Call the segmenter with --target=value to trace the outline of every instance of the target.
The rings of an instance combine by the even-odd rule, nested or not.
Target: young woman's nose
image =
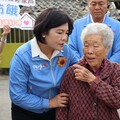
[[[68,37],[68,35],[67,34],[63,34],[62,39],[62,40],[67,41]]]

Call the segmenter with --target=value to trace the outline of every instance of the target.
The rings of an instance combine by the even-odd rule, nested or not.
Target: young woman
[[[73,27],[73,23],[71,19],[69,18],[67,14],[60,10],[55,8],[49,8],[45,10],[37,17],[35,24],[33,32],[34,32],[35,37],[31,40],[26,43],[19,48],[17,50],[11,62],[10,69],[10,96],[12,103],[12,120],[55,120],[55,109],[53,108],[62,107],[66,107],[68,99],[68,94],[63,93],[59,94],[58,93],[58,89],[60,85],[61,81],[61,80],[66,69],[71,65],[77,62],[78,60],[76,57],[65,43],[67,40],[68,36],[72,31]]]

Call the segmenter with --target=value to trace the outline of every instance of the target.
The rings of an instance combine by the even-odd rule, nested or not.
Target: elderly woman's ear
[[[105,48],[106,56],[108,54],[109,50],[110,49]]]

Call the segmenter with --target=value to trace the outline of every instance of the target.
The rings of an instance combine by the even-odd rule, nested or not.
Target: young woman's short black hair
[[[45,41],[43,37],[42,38],[42,33],[46,33],[47,34],[51,28],[53,28],[57,27],[66,23],[68,23],[69,31],[68,29],[68,34],[71,34],[73,27],[73,21],[64,11],[60,10],[57,8],[49,8],[45,10],[37,17],[37,18],[35,23],[33,32],[37,40],[41,42],[41,43],[45,43]]]

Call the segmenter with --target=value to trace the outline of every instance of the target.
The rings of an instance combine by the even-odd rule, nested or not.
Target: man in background
[[[109,52],[108,51],[107,57],[110,61],[119,63],[120,65],[120,46],[119,48],[120,44],[120,22],[117,20],[112,18],[107,15],[107,12],[109,8],[109,4],[110,4],[109,0],[88,0],[87,3],[88,8],[89,10],[89,14],[85,17],[81,19],[77,19],[74,23],[74,28],[71,35],[70,36],[68,42],[69,45],[75,53],[79,59],[83,56],[83,52],[82,50],[83,46],[80,38],[82,30],[90,23],[102,23],[106,24],[111,28],[114,33],[114,38],[113,45]]]

